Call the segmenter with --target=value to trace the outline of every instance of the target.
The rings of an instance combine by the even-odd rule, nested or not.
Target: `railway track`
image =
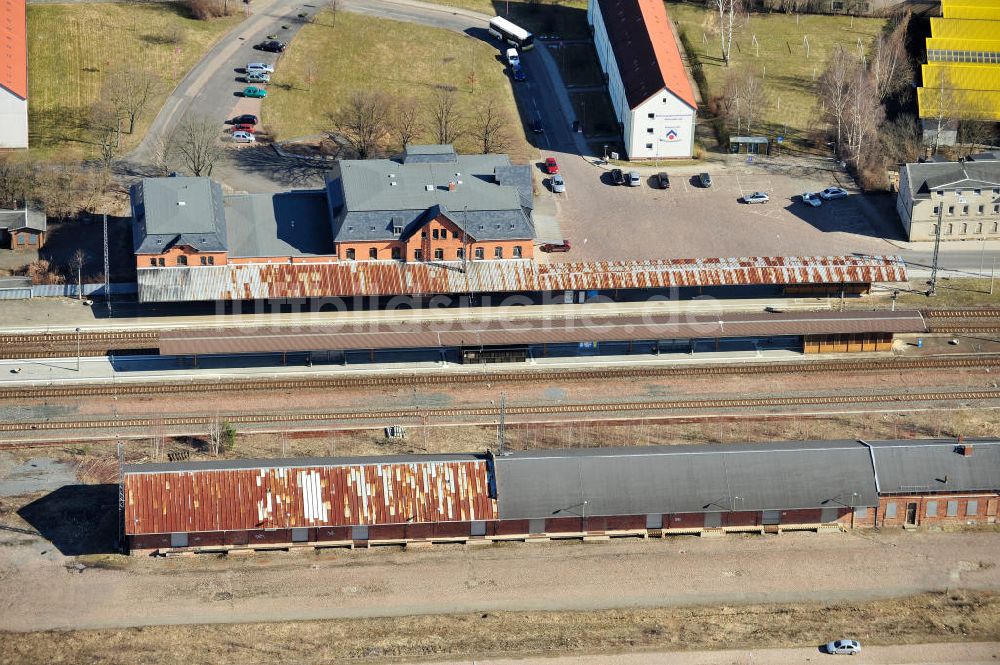
[[[506,416],[581,415],[585,414],[630,413],[677,410],[745,409],[796,406],[822,406],[846,404],[879,404],[883,403],[1000,400],[1000,390],[964,391],[838,395],[817,395],[731,399],[641,401],[637,402],[568,404],[506,407]],[[453,407],[449,408],[414,408],[371,410],[348,412],[315,412],[262,414],[235,413],[222,416],[226,421],[235,425],[351,421],[373,421],[394,422],[417,420],[425,424],[430,420],[461,419],[498,416],[496,407]],[[153,427],[208,426],[216,417],[204,415],[154,418],[132,418],[96,420],[16,422],[0,423],[0,432],[149,428]]]
[[[976,334],[1000,332],[1000,309],[935,310],[928,310],[923,312],[930,333],[947,334]]]
[[[756,374],[823,373],[850,373],[946,369],[976,369],[1000,367],[1000,355],[989,356],[920,358],[850,361],[722,365],[710,365],[679,367],[624,367],[604,369],[558,370],[534,370],[514,369],[507,371],[419,374],[391,374],[303,379],[257,379],[174,383],[121,383],[114,385],[49,386],[0,389],[0,399],[34,399],[67,397],[148,395],[171,393],[206,393],[264,391],[298,391],[310,389],[365,388],[384,388],[438,385],[514,383],[546,381],[585,381]]]

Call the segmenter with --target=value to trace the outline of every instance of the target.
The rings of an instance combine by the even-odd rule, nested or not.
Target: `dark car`
[[[263,51],[280,53],[284,51],[287,45],[283,42],[270,40],[272,41],[265,41],[254,46],[254,49]]]
[[[515,64],[511,65],[512,75],[513,79],[517,82],[522,82],[527,80],[526,74],[523,69],[520,65]]]
[[[668,189],[670,185],[668,173],[662,172],[656,175],[655,180],[656,186],[661,189]]]
[[[614,185],[625,185],[625,177],[621,169],[613,169],[611,172],[611,178]]]
[[[530,126],[532,132],[536,133],[544,133],[544,128],[542,122],[540,118],[536,118],[531,121]]]
[[[250,114],[245,114],[243,115],[233,118],[229,124],[238,125],[242,124],[255,125],[259,122],[257,116]]]
[[[706,188],[710,188],[712,185],[712,180],[710,174],[706,173],[701,173],[698,177],[699,182],[701,187]]]
[[[562,243],[550,243],[541,245],[540,250],[547,253],[556,253],[567,252],[571,249],[571,245],[569,241],[564,239]]]

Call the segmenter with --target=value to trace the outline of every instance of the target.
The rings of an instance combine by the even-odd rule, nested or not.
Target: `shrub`
[[[231,15],[236,13],[238,4],[240,4],[238,0],[186,0],[187,6],[192,16],[199,20],[204,20]]]

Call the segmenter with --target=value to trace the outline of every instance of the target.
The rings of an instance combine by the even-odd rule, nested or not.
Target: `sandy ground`
[[[181,559],[104,557],[69,558],[43,538],[0,530],[0,629],[95,628],[187,623],[275,621],[489,611],[562,610],[767,602],[836,602],[900,596],[959,587],[984,590],[1000,590],[1000,530],[950,533],[898,532],[835,534],[790,533],[775,537],[733,535],[719,540],[690,537],[586,543],[569,541],[540,544],[508,543],[485,546],[436,546],[432,549],[310,550],[294,553],[260,553],[237,559],[207,555]],[[77,569],[78,560],[96,567]]]

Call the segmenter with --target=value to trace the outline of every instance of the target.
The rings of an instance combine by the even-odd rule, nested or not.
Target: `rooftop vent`
[[[425,185],[425,191],[432,191],[434,190],[434,186],[432,185]]]
[[[396,176],[397,175],[393,173],[389,173],[388,176],[390,178],[395,178]]]
[[[388,184],[390,184],[390,186],[398,186],[398,183],[396,181],[392,181]]]
[[[184,201],[178,201],[177,204],[179,206],[185,206],[186,204],[186,202]]]

